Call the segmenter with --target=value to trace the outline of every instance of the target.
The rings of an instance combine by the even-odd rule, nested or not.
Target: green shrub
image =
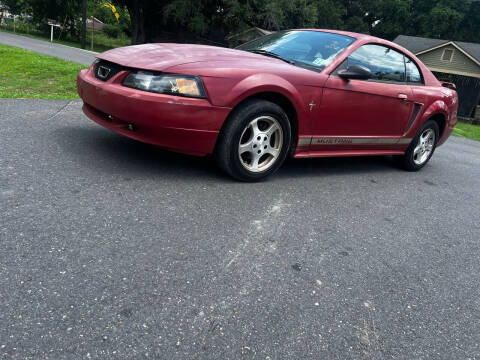
[[[103,27],[103,31],[108,37],[113,38],[117,38],[121,35],[122,31],[121,27],[118,25],[106,25]]]

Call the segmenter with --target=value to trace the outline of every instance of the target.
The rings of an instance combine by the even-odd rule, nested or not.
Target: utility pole
[[[81,41],[81,48],[84,49],[85,49],[86,45],[86,14],[87,4],[87,0],[82,0],[82,22]]]
[[[95,23],[95,19],[93,15],[92,16],[92,24],[91,41],[91,49],[93,52],[94,38]]]

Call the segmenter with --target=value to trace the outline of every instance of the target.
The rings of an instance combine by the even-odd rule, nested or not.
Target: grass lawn
[[[50,99],[71,99],[78,98],[76,87],[76,77],[78,72],[82,69],[87,68],[87,66],[44,55],[38,54],[27,50],[0,44],[0,98],[27,98]]]
[[[458,122],[454,130],[453,135],[467,138],[480,141],[480,125],[473,125],[460,122]]]

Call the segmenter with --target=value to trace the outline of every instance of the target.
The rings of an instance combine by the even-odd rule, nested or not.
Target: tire
[[[404,169],[408,171],[418,171],[426,165],[433,155],[439,138],[439,128],[437,123],[432,120],[428,120],[418,131],[407,149],[404,155],[400,158],[400,162]]]
[[[291,127],[287,116],[281,107],[274,103],[259,98],[246,101],[232,112],[223,127],[219,135],[215,151],[215,158],[220,168],[228,174],[238,180],[248,182],[253,182],[261,180],[272,174],[281,166],[289,152],[291,141]]]

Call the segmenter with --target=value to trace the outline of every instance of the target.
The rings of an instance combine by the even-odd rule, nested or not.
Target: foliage
[[[122,31],[121,27],[115,24],[108,24],[104,26],[103,31],[106,35],[112,38],[114,38],[119,37],[122,32]]]
[[[109,26],[110,28],[114,28],[117,30],[113,30],[109,33],[117,32],[119,34],[123,32],[130,35],[130,16],[127,9],[124,7],[116,7],[117,11],[120,16],[118,22],[109,7],[105,7],[106,0],[88,0],[87,5],[87,17],[94,15],[93,16]]]
[[[53,20],[65,27],[65,35],[73,40],[79,40],[81,29],[81,14],[82,0],[2,0],[3,4],[14,14],[20,14],[29,15],[29,19],[30,25],[34,26],[40,33],[49,33],[50,29],[47,24],[47,20]],[[87,0],[87,17],[93,16],[100,20],[108,25],[113,25],[121,31],[112,30],[116,32],[116,36],[120,36],[122,32],[130,36],[130,17],[126,8],[120,7],[118,10],[120,17],[118,22],[109,8],[104,6],[106,1],[100,0]]]
[[[30,4],[28,0],[3,0],[1,5],[0,8],[4,8],[9,9],[11,13],[18,15],[22,13],[29,12],[31,12],[32,8],[31,10]]]
[[[0,52],[2,55],[2,60],[0,64],[0,98],[33,98],[56,99],[72,99],[78,97],[76,87],[76,74],[86,66],[47,56],[14,47],[4,45],[0,45]]]
[[[250,26],[256,26],[271,30],[310,27],[342,29],[352,31],[366,33],[389,39],[401,34],[479,42],[480,26],[480,5],[478,1],[470,0],[216,0],[200,0],[196,1],[184,0],[119,0],[118,3],[128,7],[133,22],[132,27],[137,30],[133,35],[133,42],[150,41],[162,36],[162,31],[189,32],[193,35],[205,36],[212,40],[221,41],[228,35],[242,30]]]
[[[120,21],[117,25],[121,27],[122,31],[131,34],[133,43],[158,40],[189,41],[224,43],[227,36],[241,31],[249,27],[255,26],[271,30],[311,27],[340,29],[371,34],[380,37],[392,39],[400,34],[476,42],[480,42],[480,1],[472,0],[194,0],[117,0],[113,2],[120,14]],[[31,13],[35,19],[54,18],[62,23],[66,18],[74,32],[79,27],[74,24],[79,19],[81,0],[5,0],[6,5],[17,12],[22,11]],[[88,0],[88,16],[93,15],[108,24],[115,25],[116,21],[109,9],[103,6],[104,0]]]

